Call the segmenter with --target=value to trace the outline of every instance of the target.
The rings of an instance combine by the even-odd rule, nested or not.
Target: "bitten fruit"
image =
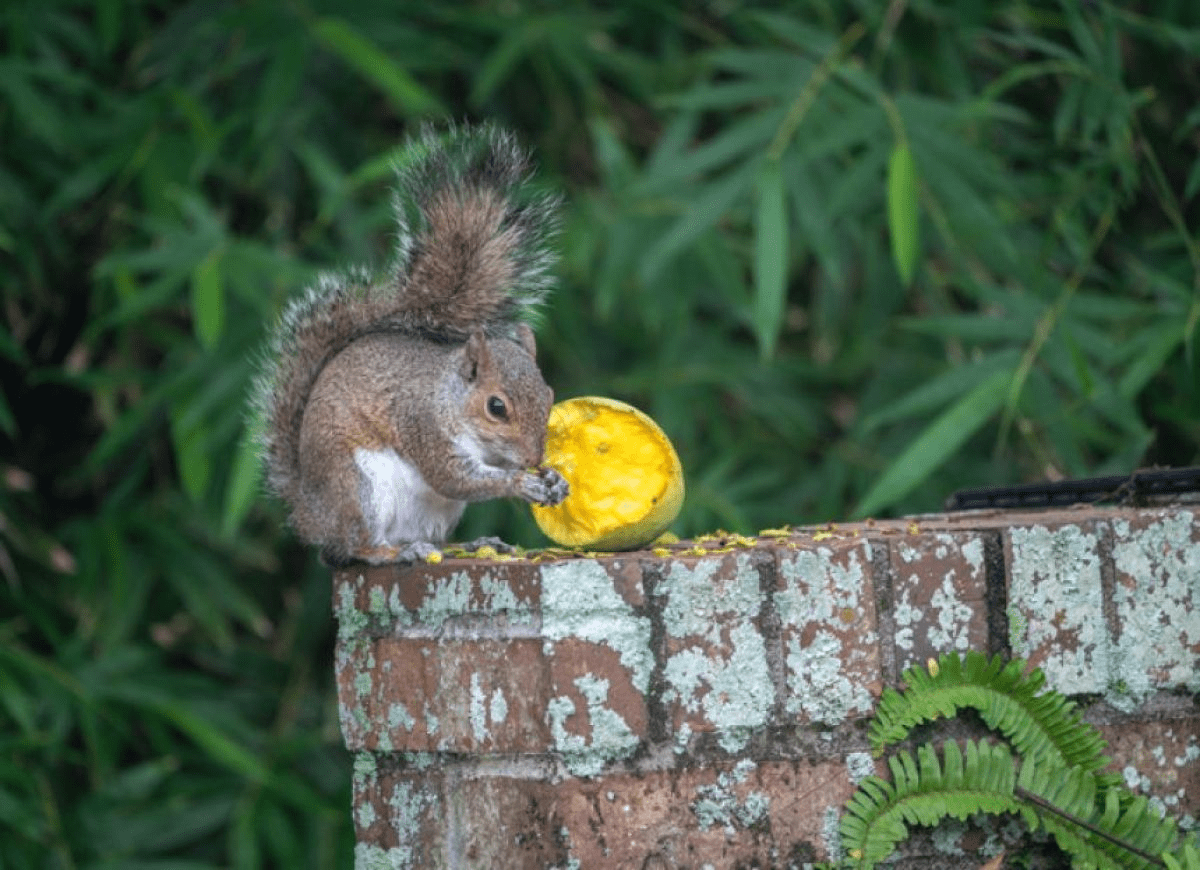
[[[544,464],[559,472],[569,482],[570,494],[557,507],[531,506],[536,523],[547,536],[562,546],[594,550],[630,550],[650,543],[675,520],[683,504],[685,488],[681,463],[667,436],[656,423],[638,409],[617,400],[594,396],[568,399],[553,406],[549,415]]]

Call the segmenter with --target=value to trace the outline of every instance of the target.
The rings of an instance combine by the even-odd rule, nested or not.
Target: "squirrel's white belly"
[[[457,524],[465,507],[465,501],[446,498],[430,488],[416,467],[389,448],[372,450],[362,448],[355,450],[354,461],[360,473],[360,502],[363,515],[373,546],[397,546],[418,541],[443,543]]]

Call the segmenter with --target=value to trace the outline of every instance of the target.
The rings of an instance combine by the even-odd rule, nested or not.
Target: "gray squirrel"
[[[449,537],[468,502],[511,496],[544,505],[558,505],[569,491],[559,472],[541,465],[552,394],[535,361],[535,340],[527,321],[549,291],[550,241],[556,229],[557,198],[528,194],[529,159],[510,133],[484,126],[454,128],[440,135],[429,128],[411,141],[398,162],[399,185],[395,202],[399,232],[396,259],[389,273],[375,278],[363,270],[325,277],[286,308],[270,340],[253,399],[262,424],[260,443],[268,488],[290,505],[291,523],[301,538],[318,546],[324,563],[339,567],[358,560],[377,563],[423,559]]]

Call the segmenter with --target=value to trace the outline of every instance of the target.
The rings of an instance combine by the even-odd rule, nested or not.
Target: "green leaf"
[[[176,405],[171,412],[171,432],[178,471],[185,492],[195,501],[201,501],[206,492],[211,476],[211,463],[209,439],[202,423],[188,422],[187,407]]]
[[[321,18],[311,27],[317,39],[390,97],[403,112],[410,115],[446,114],[446,110],[437,99],[373,42],[359,33],[344,21],[334,18]]]
[[[210,350],[218,343],[224,330],[226,317],[225,299],[221,271],[221,253],[215,249],[196,265],[191,274],[191,297],[194,327],[202,346]]]
[[[1142,349],[1135,359],[1128,364],[1117,386],[1117,392],[1120,397],[1131,400],[1138,395],[1153,376],[1162,370],[1167,360],[1184,341],[1184,332],[1183,323],[1176,321],[1161,323],[1156,329],[1146,331],[1139,339]]]
[[[154,705],[157,713],[175,725],[207,753],[213,760],[252,782],[265,783],[270,777],[268,769],[259,757],[230,736],[211,720],[184,702],[168,700]]]
[[[1011,371],[999,371],[987,378],[940,415],[888,466],[883,475],[854,509],[852,517],[861,518],[896,502],[922,482],[995,414],[1003,405],[1012,376]]]
[[[783,182],[779,162],[768,160],[760,172],[756,187],[754,272],[755,288],[753,311],[753,322],[762,360],[768,360],[773,356],[783,322],[786,303],[788,248],[788,230]]]
[[[2,431],[11,438],[15,440],[18,435],[18,430],[17,423],[6,398],[2,392],[0,392],[0,431]]]
[[[1006,350],[963,365],[952,366],[940,374],[924,379],[916,388],[863,417],[860,427],[863,432],[868,433],[882,426],[901,420],[924,415],[972,389],[987,378],[1000,371],[1011,372],[1020,361],[1020,353],[1015,350]]]
[[[639,268],[639,277],[646,285],[653,285],[665,265],[683,249],[716,224],[722,218],[751,183],[750,167],[745,167],[729,174],[699,191],[686,206],[684,214],[673,224],[669,230],[658,238],[644,256]]]
[[[241,524],[257,497],[261,475],[261,467],[257,442],[248,429],[239,444],[226,487],[222,526],[223,533],[228,536],[233,534]]]
[[[901,142],[895,146],[888,160],[887,175],[887,206],[892,255],[902,282],[905,286],[911,284],[916,268],[919,251],[919,210],[916,166],[910,148]]]

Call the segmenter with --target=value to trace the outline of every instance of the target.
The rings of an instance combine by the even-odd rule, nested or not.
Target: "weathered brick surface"
[[[1195,718],[1180,717],[1155,721],[1133,721],[1099,725],[1100,729],[1108,743],[1108,753],[1114,760],[1108,769],[1121,773],[1130,789],[1161,801],[1166,811],[1176,815],[1182,810],[1194,816],[1200,814],[1197,798],[1200,794],[1200,725]]]
[[[765,580],[772,563],[767,551],[727,553],[710,557],[684,557],[664,563],[654,589],[654,599],[660,605],[665,638],[662,675],[665,686],[662,696],[670,731],[684,741],[690,733],[719,731],[728,746],[744,743],[750,733],[767,725],[776,702],[776,691],[769,668],[764,630]]]
[[[1011,639],[1013,652],[1044,671],[1050,684],[1067,694],[1103,692],[1109,683],[1112,655],[1104,611],[1100,545],[1103,527],[1095,521],[1012,527],[1005,536],[1008,563]]]
[[[912,664],[922,664],[946,651],[987,650],[989,641],[986,605],[987,589],[983,534],[978,532],[932,532],[908,536],[888,541],[892,581],[892,616],[895,626],[895,641],[898,668],[901,672]]]
[[[786,679],[785,712],[801,721],[831,724],[869,713],[883,686],[872,568],[872,544],[866,536],[853,535],[816,534],[811,546],[779,550],[775,602],[780,621]]]
[[[569,858],[586,868],[673,867],[775,867],[798,866],[827,853],[828,824],[824,816],[811,813],[812,804],[848,799],[854,788],[844,763],[756,762],[746,759],[677,770],[615,774],[597,780],[568,782],[557,790],[556,817],[560,819]]]
[[[1135,693],[1160,688],[1184,687],[1200,692],[1200,555],[1200,526],[1184,511],[1156,515],[1140,515],[1112,520],[1112,557],[1116,627],[1115,645],[1117,652],[1113,675]]]
[[[378,638],[363,645],[350,659],[352,671],[344,670],[337,677],[343,708],[352,710],[348,723],[343,719],[349,748],[386,751],[511,752],[540,752],[551,748],[546,716],[546,700],[551,679],[540,641],[528,639],[498,640],[487,638],[439,641],[432,638]]]
[[[1184,822],[1200,815],[1200,523],[1190,508],[953,514],[805,529],[753,539],[733,537],[681,543],[667,550],[590,558],[448,559],[436,565],[347,569],[335,575],[333,595],[339,627],[336,667],[343,733],[356,755],[354,809],[360,867],[603,868],[795,867],[836,854],[838,816],[859,778],[880,768],[866,751],[865,725],[882,690],[906,668],[948,651],[1006,651],[1043,669],[1051,687],[1073,696],[1108,739],[1115,772]],[[966,825],[910,840],[898,866],[941,867],[995,839],[996,833]]]
[[[841,761],[728,761],[678,769],[549,781],[538,768],[495,765],[485,773],[457,763],[426,769],[380,766],[367,772],[356,771],[356,820],[358,836],[404,867],[519,868],[570,866],[593,868],[737,866],[792,867],[828,855],[837,816],[812,813],[812,806],[843,803],[853,792],[856,779],[872,767],[865,758],[849,765]]]

